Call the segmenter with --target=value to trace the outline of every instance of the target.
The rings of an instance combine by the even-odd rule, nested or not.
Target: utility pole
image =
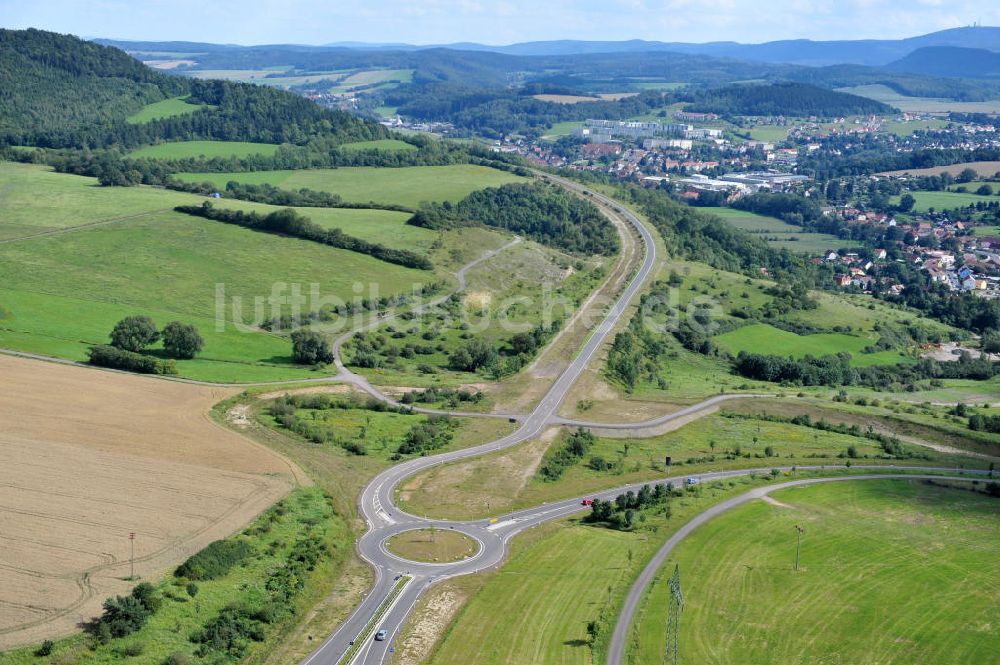
[[[796,553],[795,565],[795,569],[797,572],[799,568],[800,554],[800,543],[801,535],[805,530],[796,524],[795,526],[797,538]]]
[[[135,532],[130,532],[128,537],[130,542],[130,580],[135,580],[134,567],[134,548]]]

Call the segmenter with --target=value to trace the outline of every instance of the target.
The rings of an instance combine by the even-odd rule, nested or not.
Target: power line
[[[675,565],[675,569],[669,581],[670,595],[668,601],[667,634],[667,641],[665,647],[665,662],[669,665],[679,665],[679,641],[680,615],[684,606],[684,602],[679,571],[679,566]]]

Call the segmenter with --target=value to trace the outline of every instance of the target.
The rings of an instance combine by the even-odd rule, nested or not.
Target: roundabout
[[[452,529],[420,528],[401,532],[383,541],[383,548],[388,554],[401,560],[427,564],[440,564],[445,565],[475,558],[483,551],[483,544],[479,539]]]

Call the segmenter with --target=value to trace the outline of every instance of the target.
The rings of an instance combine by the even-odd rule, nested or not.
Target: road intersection
[[[444,412],[431,409],[413,409],[421,412],[482,417],[503,417],[519,424],[513,433],[482,445],[431,456],[414,458],[385,470],[370,481],[359,496],[359,511],[369,528],[356,544],[360,555],[376,572],[373,586],[348,618],[301,665],[371,665],[387,663],[403,625],[422,594],[431,586],[449,578],[497,568],[503,563],[511,537],[550,520],[564,518],[588,509],[581,496],[507,514],[499,518],[464,521],[429,519],[405,513],[394,504],[396,488],[407,478],[435,466],[506,449],[539,436],[548,426],[565,425],[611,429],[640,429],[656,427],[708,411],[726,400],[769,395],[721,394],[667,415],[638,423],[600,423],[562,418],[556,414],[572,387],[614,329],[656,266],[656,245],[650,232],[636,216],[608,197],[556,176],[545,176],[557,184],[585,196],[624,218],[636,230],[646,249],[643,263],[579,352],[528,415]],[[402,532],[431,528],[458,531],[476,541],[479,547],[475,556],[454,563],[424,563],[404,560],[388,551],[385,544],[389,538]],[[343,365],[340,350],[352,334],[384,324],[385,318],[339,337],[334,345],[339,380],[352,384],[379,400],[397,403]],[[630,612],[622,612],[609,654],[608,665],[619,665],[626,635],[638,601],[634,602]],[[743,469],[691,475],[701,482],[760,473],[762,469]],[[513,242],[464,267],[458,274],[460,290],[465,286],[464,272],[520,240],[516,237]],[[895,471],[915,471],[947,473],[970,473],[959,469],[930,469],[926,467],[894,467]],[[595,493],[586,498],[611,499],[628,489],[628,485]],[[799,471],[822,471],[843,470],[844,466],[799,467]],[[371,640],[375,628],[386,630],[385,640]],[[388,602],[400,580],[407,581],[401,592]],[[684,477],[677,476],[654,482],[684,482]],[[785,483],[789,485],[822,480],[811,479]],[[428,309],[443,298],[417,308]],[[855,465],[854,469],[887,469]],[[708,519],[719,507],[705,511]],[[829,480],[847,479],[855,476],[837,476]],[[365,643],[354,646],[357,639],[365,639]]]

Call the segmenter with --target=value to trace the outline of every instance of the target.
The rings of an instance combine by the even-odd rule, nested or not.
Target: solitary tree
[[[293,357],[296,363],[305,364],[329,363],[334,360],[334,355],[326,338],[318,332],[307,330],[300,330],[292,332],[291,336],[293,347]]]
[[[164,350],[172,357],[182,359],[194,358],[204,347],[204,341],[194,326],[190,324],[185,324],[178,321],[174,321],[167,324],[162,331]]]
[[[159,339],[160,335],[153,320],[149,316],[133,315],[119,321],[110,334],[112,346],[129,351],[138,352]]]
[[[908,193],[902,195],[899,205],[899,210],[903,212],[908,212],[912,210],[916,202],[915,197]]]
[[[966,183],[974,181],[978,176],[977,172],[971,168],[964,168],[959,174],[956,179],[956,182],[962,183]]]

